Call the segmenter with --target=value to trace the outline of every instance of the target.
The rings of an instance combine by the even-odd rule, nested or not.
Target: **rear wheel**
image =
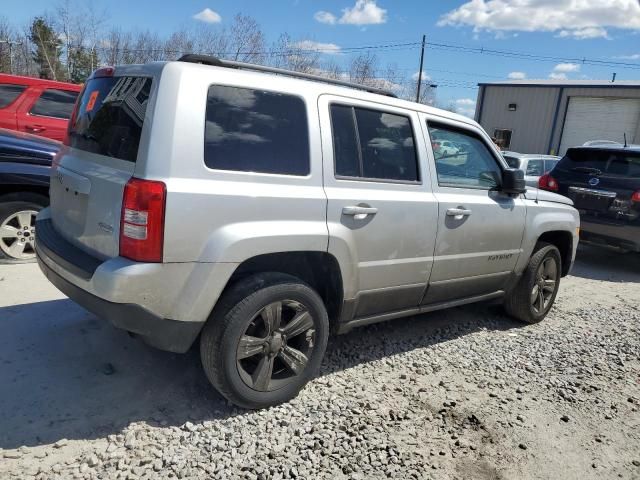
[[[47,205],[48,201],[46,197],[30,193],[16,193],[0,197],[0,260],[4,263],[21,263],[31,261],[35,258],[35,219],[38,212]]]
[[[554,303],[559,287],[561,272],[561,256],[559,250],[553,245],[541,242],[530,260],[526,270],[516,286],[507,297],[504,304],[507,313],[519,320],[528,323],[537,323],[544,319]]]
[[[293,398],[306,383],[316,375],[325,352],[329,329],[327,313],[321,298],[315,291],[295,277],[274,273],[254,275],[239,282],[223,295],[203,331],[201,338],[201,359],[208,378],[218,391],[234,404],[247,408],[261,408],[281,403]]]

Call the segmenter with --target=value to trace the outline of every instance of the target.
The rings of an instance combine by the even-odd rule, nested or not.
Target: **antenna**
[[[624,141],[624,148],[627,148],[628,147],[627,142],[626,136],[626,132],[623,133]]]
[[[611,83],[614,83],[617,75],[615,72],[612,74],[612,78]]]

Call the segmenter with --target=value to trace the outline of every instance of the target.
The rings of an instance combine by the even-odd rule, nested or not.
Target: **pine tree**
[[[61,49],[61,42],[52,26],[44,17],[36,17],[31,25],[30,36],[30,40],[34,45],[33,58],[38,67],[40,78],[55,80],[63,80],[63,69],[60,61]]]

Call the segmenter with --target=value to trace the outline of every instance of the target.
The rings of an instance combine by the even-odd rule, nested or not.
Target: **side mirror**
[[[524,171],[516,168],[509,168],[504,170],[503,171],[502,178],[502,182],[501,189],[504,193],[516,195],[522,194],[526,192],[526,186],[524,176]]]

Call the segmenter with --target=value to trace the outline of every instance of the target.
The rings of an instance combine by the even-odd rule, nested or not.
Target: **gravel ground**
[[[82,310],[47,284],[34,265],[0,266],[0,478],[114,478],[131,479],[154,478],[332,478],[528,479],[533,478],[640,478],[640,257],[582,247],[573,275],[563,280],[556,305],[543,323],[527,327],[514,322],[493,305],[469,306],[362,328],[331,340],[321,373],[292,403],[262,411],[241,411],[227,404],[208,384],[199,365],[197,352],[179,355],[155,351]]]

